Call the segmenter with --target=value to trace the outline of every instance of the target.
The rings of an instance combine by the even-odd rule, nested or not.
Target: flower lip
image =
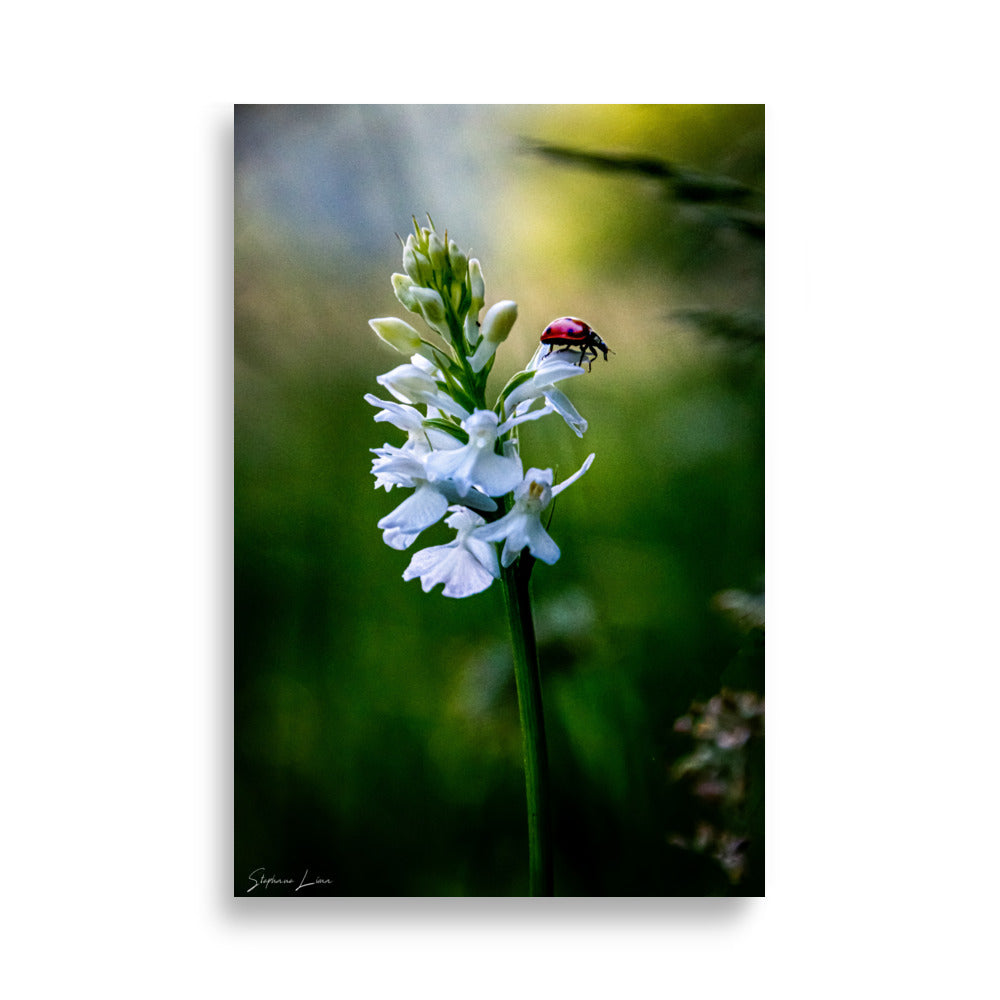
[[[452,513],[445,522],[457,532],[453,541],[444,545],[434,546],[416,552],[402,575],[406,581],[419,577],[423,591],[428,592],[439,583],[443,584],[443,596],[461,598],[486,590],[500,574],[494,546],[476,537],[475,531],[484,524],[483,519],[463,506],[455,505],[448,508]]]

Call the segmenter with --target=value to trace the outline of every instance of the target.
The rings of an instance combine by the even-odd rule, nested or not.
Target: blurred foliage
[[[678,820],[683,816],[684,833],[676,832],[670,837],[671,844],[712,857],[724,869],[734,886],[742,883],[748,894],[763,894],[764,776],[764,700],[752,690],[735,690],[725,687],[705,703],[693,702],[689,713],[676,720],[673,731],[689,735],[695,742],[695,749],[676,760],[672,770],[674,779],[682,784],[688,800],[677,808]],[[764,633],[763,596],[734,590],[717,594],[714,605],[748,635],[741,657],[727,673],[725,679],[763,688],[763,647]]]
[[[518,299],[521,318],[497,358],[496,384],[525,363],[546,323],[559,314],[583,315],[618,353],[568,388],[590,428],[581,443],[559,421],[539,421],[521,429],[525,464],[553,466],[558,481],[594,450],[598,457],[584,481],[557,500],[551,530],[564,555],[533,576],[553,782],[557,893],[572,895],[755,895],[763,892],[761,810],[735,832],[748,843],[739,881],[707,850],[693,850],[700,803],[674,776],[691,743],[674,721],[726,688],[763,697],[763,630],[741,627],[726,604],[736,592],[756,593],[763,576],[763,232],[726,221],[735,210],[763,220],[763,109],[759,106],[353,107],[241,106],[236,109],[235,458],[235,894],[244,895],[253,870],[298,881],[304,873],[331,879],[334,895],[519,895],[527,891],[525,810],[517,711],[499,588],[455,602],[400,579],[410,555],[386,548],[374,523],[398,502],[373,489],[368,450],[387,440],[362,397],[397,359],[366,328],[371,315],[402,315],[388,281],[399,265],[395,236],[426,211],[483,261],[488,299]],[[427,531],[418,544],[437,544],[451,533]]]
[[[703,206],[702,223],[706,225],[728,225],[758,239],[763,239],[764,233],[763,216],[744,206],[755,200],[756,190],[741,182],[730,178],[693,171],[654,157],[590,152],[554,145],[539,143],[530,148],[549,157],[593,169],[655,179],[664,185],[663,195],[681,203]]]

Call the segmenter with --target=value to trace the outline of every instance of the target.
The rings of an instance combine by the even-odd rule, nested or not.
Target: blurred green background
[[[555,416],[521,428],[524,466],[553,467],[558,482],[596,451],[591,472],[559,498],[550,531],[564,553],[555,567],[536,566],[533,579],[553,788],[557,894],[590,896],[753,895],[763,894],[762,719],[736,738],[695,713],[693,727],[675,722],[725,689],[763,696],[763,514],[764,108],[760,105],[515,106],[241,106],[235,112],[235,895],[246,895],[256,870],[295,884],[256,887],[254,894],[292,894],[304,871],[331,881],[298,893],[359,896],[522,895],[527,891],[527,837],[517,709],[499,586],[459,602],[400,579],[414,549],[451,539],[443,524],[425,532],[408,553],[385,547],[375,523],[404,497],[373,490],[370,448],[403,440],[362,398],[400,358],[370,333],[369,317],[406,314],[393,297],[389,275],[402,269],[397,238],[427,215],[483,264],[488,303],[515,298],[520,320],[498,354],[492,387],[526,364],[546,323],[565,313],[584,317],[617,353],[565,388],[591,427],[581,441]]]

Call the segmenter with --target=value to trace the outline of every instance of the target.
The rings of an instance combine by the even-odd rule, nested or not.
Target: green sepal
[[[464,445],[469,443],[469,434],[456,424],[441,418],[425,418],[422,423],[424,427],[429,427],[446,432]]]
[[[446,348],[443,342],[434,343],[421,336],[421,342],[425,345],[430,348],[434,355],[434,361],[442,371],[449,371],[454,370],[455,366],[452,360],[449,356]]]
[[[496,412],[502,416],[503,404],[507,397],[522,385],[531,379],[535,375],[535,371],[522,371],[515,374],[506,384],[501,391],[498,397],[497,402]]]
[[[459,377],[449,371],[443,371],[447,378],[448,382],[435,381],[439,388],[467,410],[471,412],[478,408],[474,400],[461,382]]]

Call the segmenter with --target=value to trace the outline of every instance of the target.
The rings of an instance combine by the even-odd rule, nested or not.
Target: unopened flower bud
[[[456,280],[463,283],[466,279],[469,263],[467,256],[463,253],[454,240],[450,240],[448,247],[448,255],[450,260],[452,272]]]
[[[477,313],[483,306],[485,299],[485,284],[480,262],[476,257],[469,260],[469,276],[470,288],[472,299],[472,307]]]
[[[482,324],[482,335],[483,339],[497,345],[507,338],[517,317],[517,303],[510,300],[504,300],[493,305],[487,312]]]
[[[441,272],[444,271],[447,265],[447,249],[443,241],[436,232],[431,232],[428,241],[428,254],[431,264],[435,271]]]
[[[465,322],[465,337],[470,348],[475,348],[479,342],[480,330],[478,319],[479,313],[483,307],[485,295],[485,285],[479,259],[471,258],[468,263],[469,284],[471,299],[468,313]]]
[[[404,247],[402,258],[404,269],[409,277],[418,284],[426,280],[426,276],[429,272],[430,265],[428,259],[412,247],[408,245]]]
[[[429,324],[436,329],[440,330],[443,324],[446,331],[446,315],[444,303],[439,293],[433,290],[415,285],[411,291],[419,306],[421,313]]]
[[[392,282],[394,293],[398,301],[408,310],[412,312],[418,312],[419,310],[416,297],[413,293],[414,281],[408,275],[397,273],[392,274]]]
[[[481,329],[481,339],[470,361],[470,366],[474,372],[480,372],[494,354],[498,345],[507,338],[517,317],[517,303],[510,300],[504,300],[493,305],[484,318]]]
[[[405,321],[394,317],[369,319],[369,325],[380,339],[401,353],[408,356],[420,351],[422,342],[418,331]]]

